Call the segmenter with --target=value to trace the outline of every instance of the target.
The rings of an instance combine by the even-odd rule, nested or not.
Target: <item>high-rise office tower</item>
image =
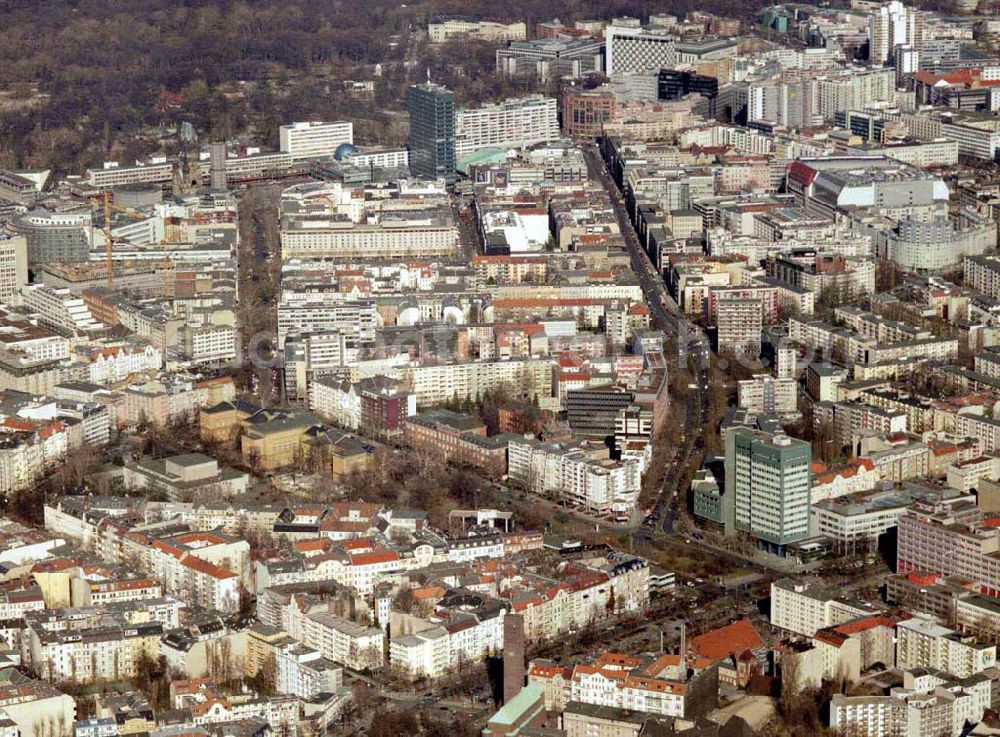
[[[410,117],[409,157],[410,169],[414,176],[428,178],[443,178],[449,183],[454,182],[456,169],[455,138],[455,102],[454,93],[444,87],[428,82],[411,86],[408,93],[408,109]]]
[[[725,481],[727,498],[724,502],[726,528],[746,532],[775,552],[809,536],[811,445],[780,433],[771,434],[744,427],[727,430],[725,440]]]
[[[225,142],[214,142],[209,145],[210,163],[210,185],[211,189],[220,190],[225,190],[227,186],[226,161],[227,157],[227,148]]]

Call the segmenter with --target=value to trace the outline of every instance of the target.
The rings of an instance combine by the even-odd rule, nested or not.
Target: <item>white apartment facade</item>
[[[974,637],[962,635],[929,619],[916,617],[897,624],[896,656],[897,668],[927,668],[953,674],[960,678],[966,678],[996,665],[996,646],[979,641]]]
[[[457,110],[455,123],[456,129],[455,153],[458,159],[484,147],[523,148],[560,139],[557,99],[536,95],[470,109]]]
[[[534,493],[555,497],[569,504],[600,514],[629,514],[634,510],[641,483],[638,462],[628,460],[609,462],[595,457],[579,447],[568,447],[552,443],[543,443],[529,439],[520,440],[515,439],[508,444],[508,476]]]
[[[209,364],[216,365],[235,360],[236,356],[236,327],[229,325],[217,325],[196,323],[185,325],[181,332],[180,339],[181,356],[185,362],[196,365]]]
[[[543,406],[551,399],[553,386],[552,361],[546,358],[502,361],[475,361],[423,366],[407,366],[399,369],[400,379],[409,383],[411,393],[415,395],[418,408],[439,404],[454,398],[476,400],[486,392],[510,385],[519,387]]]
[[[798,383],[794,378],[775,378],[769,375],[759,375],[751,379],[738,382],[738,405],[751,411],[760,413],[764,412],[791,413],[796,411]]]
[[[302,621],[303,643],[320,651],[325,658],[357,671],[362,671],[366,669],[377,670],[382,667],[385,633],[380,627],[366,627],[323,612],[307,615]]]
[[[85,355],[89,363],[89,382],[102,385],[112,384],[126,380],[132,374],[158,370],[163,366],[163,356],[161,350],[150,344],[140,346],[121,346],[108,348],[96,347]]]
[[[39,321],[43,324],[59,331],[67,331],[73,335],[85,335],[106,329],[102,322],[95,319],[82,298],[65,289],[48,287],[43,285],[31,285],[22,287],[21,296],[23,303],[38,313]]]
[[[818,630],[838,625],[856,618],[870,614],[871,611],[854,603],[837,599],[826,591],[812,585],[799,583],[786,578],[771,584],[771,625],[783,630],[807,637],[813,637]]]

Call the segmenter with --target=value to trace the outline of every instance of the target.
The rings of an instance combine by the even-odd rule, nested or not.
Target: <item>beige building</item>
[[[601,706],[573,701],[567,704],[562,716],[566,737],[638,737],[649,714],[607,706]]]

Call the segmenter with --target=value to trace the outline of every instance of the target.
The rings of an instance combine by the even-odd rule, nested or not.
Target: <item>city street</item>
[[[703,419],[706,415],[708,399],[706,389],[707,382],[706,361],[701,360],[708,347],[702,334],[691,322],[682,316],[676,303],[669,294],[664,281],[641,244],[623,203],[621,193],[600,156],[596,144],[584,148],[590,176],[601,181],[617,214],[620,230],[630,254],[633,270],[639,280],[647,303],[654,317],[653,323],[667,335],[668,347],[672,346],[677,352],[675,367],[688,360],[690,348],[695,347],[697,351],[695,363],[697,374],[687,398],[688,403],[682,444],[666,473],[664,483],[650,516],[633,534],[633,542],[637,547],[648,542],[656,529],[673,535],[678,505],[684,499],[687,490],[678,488],[684,470],[691,464],[694,453],[702,444]]]

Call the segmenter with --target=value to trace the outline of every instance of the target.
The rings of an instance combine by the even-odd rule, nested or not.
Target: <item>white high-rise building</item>
[[[558,140],[560,136],[557,114],[558,108],[556,99],[537,95],[522,98],[510,99],[500,103],[458,111],[456,115],[456,157],[461,157],[486,147],[519,148]]]
[[[353,144],[353,123],[348,121],[324,122],[295,122],[289,125],[284,125],[279,128],[280,151],[290,155],[295,160],[333,156],[341,143]]]
[[[665,28],[644,28],[635,19],[616,19],[605,28],[606,50],[606,72],[609,76],[616,72],[638,72],[675,67],[678,61],[678,55],[676,47],[677,37],[667,32]]]
[[[869,40],[869,59],[872,64],[884,65],[894,60],[896,48],[902,45],[909,45],[919,48],[922,25],[920,17],[914,9],[908,8],[898,0],[893,0],[875,11],[869,18],[868,36]]]
[[[23,235],[10,238],[0,238],[0,303],[11,304],[23,285],[28,284],[27,243]]]

